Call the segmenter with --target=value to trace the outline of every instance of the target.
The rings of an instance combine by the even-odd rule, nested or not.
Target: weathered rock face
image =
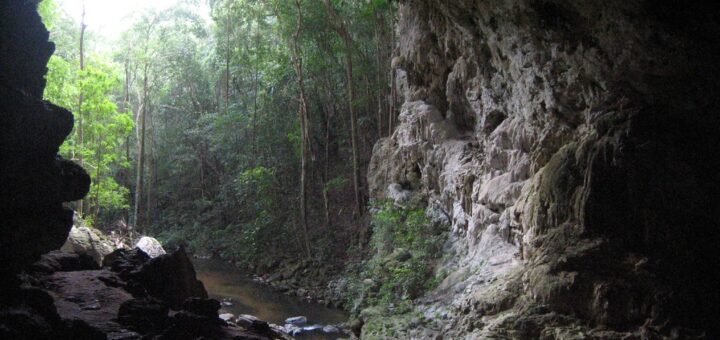
[[[59,147],[72,130],[73,120],[72,114],[66,110],[41,100],[45,83],[46,64],[54,49],[52,43],[48,42],[48,33],[43,25],[32,1],[1,1],[0,6],[0,206],[2,218],[0,225],[0,262],[2,266],[0,277],[6,278],[23,266],[27,265],[38,259],[40,255],[61,246],[72,224],[72,210],[63,208],[62,203],[82,198],[89,191],[90,179],[83,169],[57,155]]]
[[[113,242],[103,235],[99,230],[83,226],[73,226],[69,233],[66,241],[59,250],[67,253],[78,254],[85,254],[93,258],[98,265],[102,264],[104,257],[116,249],[115,248]]]
[[[436,301],[423,307],[429,318],[438,313],[448,315],[449,321],[436,325],[438,333],[473,338],[494,336],[526,339],[595,336],[612,338],[678,334],[681,338],[718,330],[711,317],[718,314],[718,295],[707,271],[716,272],[719,263],[713,251],[720,228],[711,213],[719,208],[720,182],[717,169],[720,129],[718,67],[716,59],[720,44],[717,7],[697,2],[679,5],[672,2],[622,1],[584,2],[560,1],[460,1],[402,1],[399,7],[398,44],[393,63],[405,101],[394,134],[376,143],[368,175],[371,195],[376,199],[394,199],[398,204],[413,197],[427,201],[429,213],[452,225],[453,234],[448,248],[453,260],[441,265],[452,273],[427,300]]]

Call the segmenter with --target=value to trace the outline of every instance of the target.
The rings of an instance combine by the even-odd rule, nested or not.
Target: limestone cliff
[[[718,239],[717,212],[720,182],[716,169],[720,131],[717,58],[720,35],[717,6],[696,2],[617,0],[597,2],[516,0],[407,1],[399,2],[398,40],[393,64],[404,101],[395,133],[376,144],[368,175],[371,195],[374,199],[418,197],[427,202],[428,214],[453,226],[446,252],[453,255],[439,265],[452,273],[418,308],[430,319],[437,319],[424,329],[408,330],[406,336],[426,336],[431,333],[470,338],[535,338],[710,337],[718,332],[712,318],[718,311],[718,294],[710,275],[719,267],[713,248]]]

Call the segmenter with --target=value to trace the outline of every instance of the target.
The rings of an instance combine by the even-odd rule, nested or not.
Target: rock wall
[[[372,198],[403,200],[413,197],[426,201],[428,214],[453,226],[446,250],[451,256],[437,268],[451,272],[439,288],[427,296],[419,308],[432,323],[423,330],[410,330],[408,335],[427,336],[429,331],[456,337],[565,338],[658,336],[703,337],[717,335],[718,295],[710,274],[719,268],[713,249],[719,238],[717,217],[720,182],[717,169],[720,144],[719,93],[717,56],[720,39],[717,5],[695,2],[616,0],[597,2],[514,0],[399,1],[398,41],[393,64],[404,102],[394,134],[376,143],[368,175]]]
[[[2,0],[0,4],[0,210],[0,262],[2,266],[0,277],[6,279],[20,268],[37,260],[41,254],[60,247],[63,243],[72,224],[72,211],[63,207],[61,203],[81,199],[89,191],[90,179],[83,169],[57,155],[58,149],[73,128],[73,116],[69,111],[42,100],[47,62],[54,50],[53,44],[47,41],[49,36],[37,13],[35,1],[12,1]]]

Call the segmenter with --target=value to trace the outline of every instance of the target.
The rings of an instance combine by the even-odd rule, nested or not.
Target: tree
[[[78,121],[78,127],[77,131],[78,135],[78,143],[81,150],[84,146],[84,127],[83,104],[84,94],[81,86],[79,91],[77,111]],[[83,0],[82,5],[82,10],[80,26],[79,49],[79,59],[80,75],[85,68],[84,62],[84,46],[86,25],[85,24],[85,5]],[[83,213],[83,200],[81,199],[78,203],[78,212],[82,217]],[[84,160],[83,153],[80,151],[79,156],[80,167],[84,167]]]
[[[353,65],[352,59],[353,49],[353,42],[345,22],[339,15],[330,0],[324,0],[324,4],[333,26],[336,31],[342,38],[345,45],[345,69],[347,81],[347,99],[350,116],[351,135],[353,174],[353,183],[355,198],[355,207],[357,215],[362,215],[363,212],[360,183],[359,153],[358,146],[358,122],[354,107]]]
[[[128,207],[128,189],[117,182],[115,178],[116,172],[127,167],[129,163],[120,146],[133,129],[131,114],[120,112],[114,100],[114,93],[119,89],[120,81],[117,70],[117,66],[98,55],[86,56],[85,45],[87,37],[83,18],[78,26],[50,0],[44,0],[40,7],[43,19],[48,26],[54,29],[52,36],[58,47],[48,64],[47,84],[44,97],[62,106],[75,108],[74,114],[79,123],[77,129],[60,148],[60,153],[69,158],[80,161],[90,174],[92,181],[91,192],[84,200],[82,213],[89,223],[100,220],[103,213],[107,215]],[[81,36],[79,41],[69,38]],[[82,207],[78,201],[78,210]]]

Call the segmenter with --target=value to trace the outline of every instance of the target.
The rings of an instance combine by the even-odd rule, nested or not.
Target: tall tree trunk
[[[152,215],[151,213],[153,205],[153,182],[155,178],[154,141],[154,129],[152,117],[152,109],[149,104],[145,106],[145,111],[146,121],[145,125],[149,125],[146,135],[147,135],[146,148],[147,149],[145,157],[147,165],[147,174],[145,178],[145,186],[146,204],[144,208],[144,215],[143,222],[146,227],[151,225],[152,221]]]
[[[96,162],[95,187],[95,212],[94,216],[96,217],[96,221],[99,214],[100,206],[100,192],[101,174],[102,152],[102,144],[101,146],[102,137],[99,137],[98,148],[96,151]]]
[[[227,11],[226,16],[226,49],[225,82],[226,80],[225,89],[225,114],[228,115],[229,113],[229,98],[230,76],[230,70],[229,66],[230,62],[230,7],[228,1],[226,11]]]
[[[82,81],[79,87],[80,90],[78,104],[78,143],[80,151],[79,154],[79,162],[81,167],[84,167],[84,158],[83,154],[84,144],[84,120],[82,108],[84,99],[84,96],[82,88]],[[85,5],[83,0],[82,7],[81,22],[80,27],[79,50],[79,59],[81,78],[84,68],[84,35],[86,27],[85,22]],[[84,202],[81,198],[78,203],[78,212],[81,217],[84,212]]]
[[[325,221],[326,227],[329,227],[331,223],[330,216],[330,212],[329,195],[328,191],[329,189],[327,185],[330,179],[329,168],[329,155],[330,133],[330,124],[331,115],[326,105],[325,104],[326,109],[325,110],[325,156],[323,188],[322,188],[324,204],[325,212]]]
[[[353,47],[353,42],[346,25],[335,9],[330,0],[324,0],[325,7],[330,17],[335,21],[334,25],[336,30],[344,42],[345,48],[345,67],[347,82],[347,90],[348,104],[350,116],[351,134],[352,161],[353,167],[353,182],[355,198],[355,209],[358,216],[363,214],[361,189],[360,186],[360,180],[358,134],[358,125],[357,118],[354,107],[353,64],[352,59]]]
[[[393,132],[393,124],[395,117],[396,106],[397,100],[396,77],[396,70],[393,68],[392,63],[394,52],[390,54],[390,93],[391,91],[390,99],[390,103],[388,113],[388,136],[391,136]],[[391,50],[395,51],[394,50],[394,46],[396,38],[395,29],[396,17],[392,2],[389,7],[390,8],[391,32],[391,42],[392,46]]]
[[[352,152],[353,174],[353,181],[355,197],[355,208],[358,215],[362,215],[362,206],[360,188],[359,161],[357,117],[353,107],[354,98],[353,79],[353,69],[351,51],[348,38],[346,40],[346,75],[348,84],[347,86],[349,110],[351,121],[351,134]]]
[[[125,73],[123,105],[123,112],[128,112],[130,104],[130,64],[129,57],[130,56],[126,55],[125,64]],[[130,134],[125,138],[125,143],[126,161],[130,162]],[[129,209],[123,209],[123,216],[127,222],[130,220],[130,215]]]
[[[311,258],[311,251],[309,242],[309,238],[307,218],[307,183],[308,153],[310,139],[308,115],[304,84],[302,59],[299,44],[299,40],[302,30],[303,20],[300,0],[295,1],[297,13],[296,30],[293,35],[292,42],[293,65],[296,73],[299,90],[300,103],[299,104],[299,115],[301,126],[301,167],[300,210],[301,228],[303,228],[305,252],[307,257]]]
[[[383,70],[381,45],[380,42],[380,36],[379,29],[380,23],[377,23],[375,29],[376,51],[376,60],[377,68],[376,72],[377,78],[377,121],[378,139],[383,137],[383,131],[383,117],[383,105],[384,91],[385,87],[383,86],[382,79]],[[381,15],[375,14],[379,17]]]
[[[138,150],[138,160],[136,180],[136,186],[134,210],[134,222],[137,230],[140,228],[141,224],[139,220],[144,181],[145,144],[146,126],[147,89],[148,81],[148,65],[146,60],[144,67],[143,78],[143,96],[142,103],[140,106],[140,114],[139,118],[140,122],[139,128],[140,132]]]
[[[254,110],[253,108],[252,129],[252,166],[255,167],[257,163],[257,117],[258,107],[257,103],[258,97],[258,84],[259,70],[258,60],[259,56],[257,50],[256,53],[254,67],[254,95],[253,102]],[[256,35],[256,49],[258,48],[259,43],[259,35]]]

